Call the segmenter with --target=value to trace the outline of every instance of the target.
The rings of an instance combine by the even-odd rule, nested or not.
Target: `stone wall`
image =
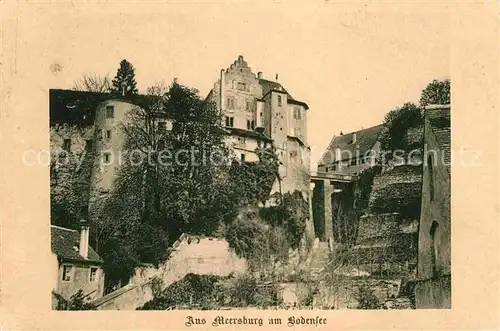
[[[379,175],[374,178],[372,190],[369,201],[368,209],[372,214],[397,212],[403,215],[415,217],[420,215],[421,186],[422,182],[422,174],[421,165],[400,165],[384,171]]]
[[[230,248],[226,240],[212,237],[195,236],[184,234],[173,244],[168,260],[157,268],[153,266],[144,266],[137,269],[129,284],[123,288],[108,294],[97,302],[99,309],[135,309],[152,299],[151,282],[154,278],[160,279],[164,288],[183,278],[188,274],[227,276],[232,273],[235,274],[243,274],[247,269],[246,260],[239,257]]]
[[[415,304],[418,309],[437,309],[435,308],[447,309],[451,308],[451,275],[446,275],[441,277],[417,282],[415,286]]]
[[[285,170],[281,172],[282,179],[281,184],[281,190],[283,194],[287,193],[291,193],[297,190],[301,192],[306,200],[309,200],[310,176],[309,149],[298,141],[294,139],[288,139],[286,145],[286,150],[282,160],[283,164],[282,168]],[[279,188],[276,183],[273,187],[271,194],[275,192],[278,192]]]
[[[153,299],[153,293],[151,285],[151,280],[142,284],[136,284],[132,283],[106,295],[103,297],[92,302],[93,304],[97,306],[99,310],[134,310],[138,307],[143,305],[144,303]]]

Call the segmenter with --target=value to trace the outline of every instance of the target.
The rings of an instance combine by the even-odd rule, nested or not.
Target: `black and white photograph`
[[[384,34],[384,29],[361,32],[369,27],[357,15],[341,15],[337,23],[322,21],[315,26],[271,33],[263,41],[236,43],[231,38],[248,40],[254,26],[274,23],[263,21],[239,23],[225,33],[229,41],[227,47],[214,53],[206,46],[205,57],[197,56],[186,63],[179,50],[196,47],[193,39],[187,39],[182,46],[171,45],[157,56],[142,57],[118,44],[132,44],[128,30],[156,27],[155,33],[169,32],[170,25],[105,26],[118,38],[109,54],[100,53],[99,67],[90,59],[82,59],[80,69],[67,73],[75,78],[73,84],[50,89],[50,132],[51,244],[56,273],[53,293],[54,309],[140,310],[270,308],[289,309],[410,309],[451,307],[450,173],[451,93],[447,23],[440,17],[428,17],[421,34],[408,40],[405,33],[421,20],[402,16],[400,33]],[[208,31],[194,33],[207,44],[220,37],[222,30]],[[331,34],[320,34],[329,28],[351,42],[340,49]],[[85,34],[83,29],[61,33],[60,43],[78,38],[73,33]],[[371,47],[381,50],[378,58],[363,59],[363,52]],[[300,35],[303,30],[319,34],[313,42]],[[318,133],[315,125],[324,121],[332,121]],[[339,66],[357,69],[343,71],[342,77],[335,74]],[[167,73],[162,72],[160,61],[169,66]],[[349,24],[357,25],[356,32],[349,31]],[[287,42],[292,36],[299,37],[294,43]],[[195,71],[203,66],[214,70]],[[287,65],[279,59],[288,56]]]

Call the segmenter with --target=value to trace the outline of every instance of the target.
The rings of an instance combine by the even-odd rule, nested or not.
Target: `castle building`
[[[118,170],[125,160],[123,152],[125,141],[125,134],[122,128],[125,123],[130,120],[129,116],[133,110],[145,107],[146,97],[141,95],[122,98],[105,93],[100,93],[68,90],[50,89],[50,148],[56,167],[52,168],[61,181],[72,177],[71,172],[78,167],[79,173],[87,174],[91,200],[106,196],[110,191],[116,177]],[[172,129],[172,121],[161,114],[155,114],[154,122],[159,130],[168,131]],[[58,190],[64,186],[54,185],[54,191]]]
[[[222,125],[231,135],[230,143],[238,158],[245,161],[257,160],[254,147],[258,146],[266,142],[272,142],[280,161],[279,173],[281,178],[281,185],[279,189],[276,184],[272,191],[291,192],[297,190],[308,194],[309,189],[310,173],[309,159],[310,149],[307,142],[307,112],[309,108],[307,104],[292,97],[290,93],[278,82],[264,79],[262,72],[254,73],[241,55],[229,68],[221,70],[219,77],[206,99],[212,101],[223,111],[224,117]]]
[[[425,124],[424,131],[424,141],[426,148],[425,158],[423,164],[421,212],[419,227],[417,281],[415,287],[415,303],[417,308],[451,308],[451,173],[450,130],[451,122],[449,105],[442,106],[427,106],[424,113]]]

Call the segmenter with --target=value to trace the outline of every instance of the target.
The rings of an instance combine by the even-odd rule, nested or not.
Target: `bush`
[[[58,302],[56,310],[96,310],[97,308],[92,304],[86,301],[85,296],[82,289],[78,291],[78,292],[71,296],[69,300],[65,300],[62,296],[56,295]]]
[[[365,286],[358,287],[358,291],[356,295],[356,299],[358,302],[358,309],[368,310],[369,309],[381,309],[382,305],[381,305],[379,300],[375,295],[373,289],[371,289]]]
[[[384,123],[384,129],[381,133],[379,138],[381,142],[381,146],[382,150],[391,150],[393,151],[402,149],[406,151],[408,146],[406,136],[408,129],[417,127],[423,124],[423,118],[420,110],[414,103],[405,103],[402,107],[392,110],[385,116]]]
[[[155,298],[136,310],[164,310],[181,306],[197,307],[201,309],[214,307],[220,305],[220,292],[217,285],[221,280],[224,280],[228,277],[223,277],[212,275],[202,275],[188,274],[182,279],[172,284],[160,293],[156,292]]]

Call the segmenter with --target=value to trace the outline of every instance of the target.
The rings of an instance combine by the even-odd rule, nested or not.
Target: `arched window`
[[[433,166],[433,160],[431,155],[430,154],[427,160],[427,165],[429,177],[429,189],[430,201],[433,201],[434,197],[434,189]]]
[[[431,245],[430,250],[431,248],[431,255],[432,271],[433,277],[437,275],[437,269],[438,249],[439,249],[437,241],[437,237],[439,225],[439,223],[435,221],[433,221],[431,225],[430,231]]]

